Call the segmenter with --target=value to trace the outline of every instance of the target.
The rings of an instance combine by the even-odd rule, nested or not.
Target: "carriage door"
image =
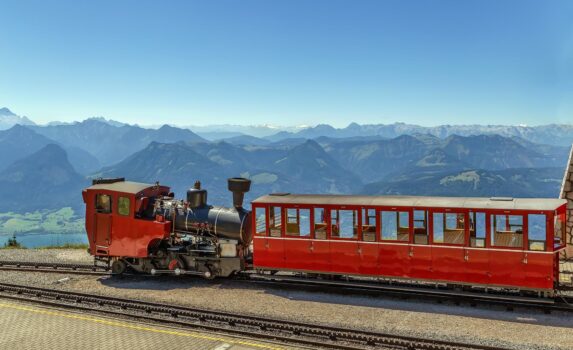
[[[254,207],[255,224],[255,234],[253,240],[253,260],[255,268],[267,268],[271,269],[284,267],[284,249],[282,235],[282,228],[281,207],[269,207],[268,209],[264,207]]]
[[[112,208],[112,199],[110,195],[104,194],[96,194],[96,201],[95,228],[94,242],[96,246],[96,250],[101,254],[102,253],[107,254],[107,250],[111,241]]]

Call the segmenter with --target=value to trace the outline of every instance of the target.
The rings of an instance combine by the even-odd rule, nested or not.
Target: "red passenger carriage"
[[[253,202],[254,254],[253,267],[260,270],[282,270],[333,275],[352,275],[439,282],[462,285],[485,286],[542,291],[551,294],[559,280],[559,251],[565,248],[565,221],[566,201],[561,199],[466,198],[455,197],[309,195],[276,194],[261,197]]]

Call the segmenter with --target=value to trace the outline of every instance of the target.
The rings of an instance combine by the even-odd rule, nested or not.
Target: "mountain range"
[[[226,188],[226,178],[233,176],[249,177],[253,181],[252,190],[247,196],[247,201],[269,192],[398,194],[483,196],[556,197],[573,136],[572,127],[497,127],[489,126],[426,128],[402,124],[391,126],[351,124],[348,128],[338,129],[325,125],[295,131],[282,131],[272,136],[260,137],[238,133],[219,141],[210,141],[188,129],[165,125],[152,129],[92,117],[81,122],[59,123],[43,126],[20,123],[0,132],[0,193],[6,194],[0,204],[0,211],[25,211],[65,207],[82,208],[80,190],[89,184],[89,179],[99,177],[125,177],[130,180],[152,183],[158,181],[171,187],[182,198],[186,189],[199,179],[209,191],[210,203],[230,205],[231,197]]]
[[[375,136],[386,138],[394,138],[403,135],[428,134],[442,139],[454,135],[463,136],[490,135],[494,134],[506,137],[519,137],[532,142],[552,145],[571,146],[573,139],[573,124],[552,124],[536,126],[515,125],[442,125],[430,127],[401,123],[385,124],[367,124],[363,125],[352,123],[344,128],[335,128],[326,124],[322,124],[295,132],[282,131],[266,138],[270,140],[276,141],[288,138],[316,138],[322,136],[340,138]]]

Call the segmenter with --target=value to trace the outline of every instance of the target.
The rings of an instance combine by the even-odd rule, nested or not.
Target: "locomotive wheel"
[[[207,269],[208,270],[204,272],[203,277],[204,279],[211,280],[215,279],[216,277],[215,273],[213,273],[213,269],[212,268],[208,266]]]
[[[116,260],[112,263],[111,267],[112,273],[115,274],[119,275],[123,274],[126,270],[127,266],[125,262],[122,260]]]

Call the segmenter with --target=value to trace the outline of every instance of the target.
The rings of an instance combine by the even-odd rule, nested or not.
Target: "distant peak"
[[[0,109],[0,115],[9,116],[18,116],[12,112],[9,108],[5,107],[1,108]]]
[[[318,124],[315,128],[315,130],[335,130],[335,128],[328,124]]]
[[[94,116],[96,117],[91,117],[84,120],[84,123],[96,122],[97,123],[103,123],[107,124],[111,126],[119,127],[123,126],[127,124],[110,119],[107,119],[101,116]]]

